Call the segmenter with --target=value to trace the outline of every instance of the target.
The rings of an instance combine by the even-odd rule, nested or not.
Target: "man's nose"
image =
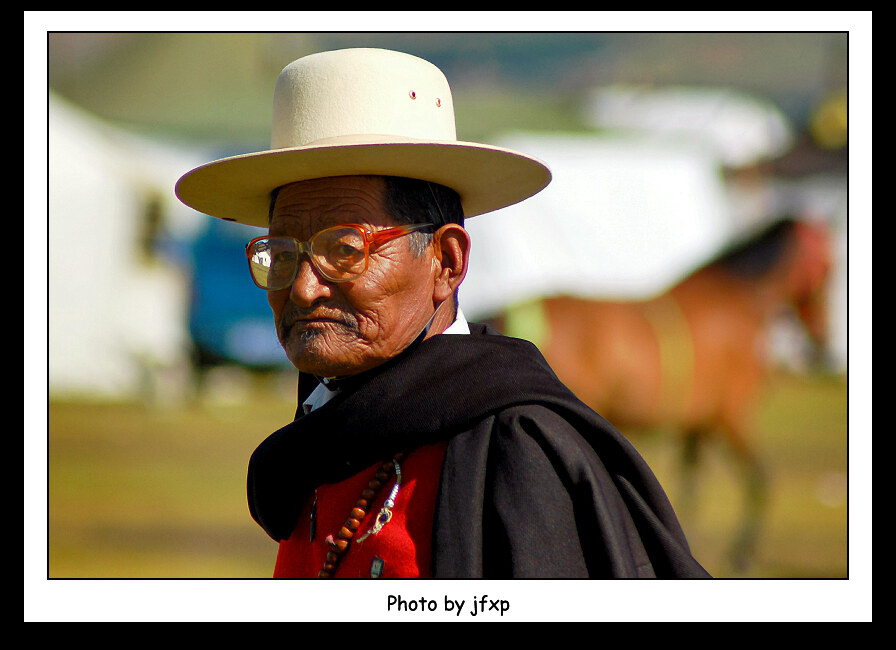
[[[329,285],[321,275],[306,254],[301,259],[297,273],[292,285],[290,295],[290,300],[300,306],[308,307],[321,298],[325,298],[331,296],[331,289]]]

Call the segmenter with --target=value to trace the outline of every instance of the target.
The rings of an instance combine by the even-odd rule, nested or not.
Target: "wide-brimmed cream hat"
[[[452,94],[446,78],[436,66],[420,58],[391,50],[356,48],[311,54],[284,67],[275,86],[271,149],[217,160],[187,172],[176,184],[176,194],[183,203],[205,214],[254,226],[267,226],[271,190],[292,182],[324,177],[354,175],[384,175],[408,177],[439,183],[458,191],[467,218],[520,202],[543,189],[551,180],[551,172],[543,162],[521,153],[494,146],[457,140]]]

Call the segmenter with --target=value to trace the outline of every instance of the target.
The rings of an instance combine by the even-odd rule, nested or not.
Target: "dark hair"
[[[450,188],[437,183],[410,178],[391,176],[383,176],[385,183],[384,206],[388,214],[400,224],[425,223],[434,223],[433,231],[449,222],[464,226],[464,216],[462,204],[459,194]],[[410,235],[415,254],[421,254],[432,240],[432,233],[424,231]],[[269,206],[269,224],[272,220],[274,207],[281,187],[272,190]]]
[[[433,231],[449,222],[464,226],[464,215],[460,197],[456,191],[437,183],[415,179],[391,176],[384,176],[385,190],[384,206],[390,216],[400,224],[429,223],[434,224]],[[421,255],[432,239],[432,232],[424,231],[410,235],[415,254]]]
[[[269,217],[268,222],[269,226],[272,223],[274,210],[276,201],[280,191],[283,186],[278,186],[272,190],[270,197],[269,210]]]
[[[438,183],[403,177],[385,176],[385,191],[384,206],[390,216],[400,224],[425,223],[433,223],[432,231],[423,230],[409,235],[411,251],[418,256],[423,254],[432,241],[433,232],[447,223],[454,223],[464,227],[464,216],[462,204],[459,194],[452,189]],[[458,289],[452,298],[456,317],[458,306]]]

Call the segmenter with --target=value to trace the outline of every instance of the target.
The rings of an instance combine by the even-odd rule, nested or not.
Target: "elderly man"
[[[186,204],[216,217],[267,227],[268,233],[250,242],[246,250],[253,281],[267,293],[281,345],[299,372],[299,407],[295,420],[264,440],[249,460],[248,495],[251,515],[279,545],[274,577],[708,577],[692,556],[668,499],[644,461],[609,423],[580,402],[557,378],[533,345],[466,321],[457,299],[472,245],[463,220],[518,202],[540,191],[551,179],[545,164],[519,152],[456,140],[451,92],[440,70],[419,58],[386,50],[350,49],[307,56],[285,67],[276,84],[271,150],[216,161],[186,174],[178,183],[177,194]]]

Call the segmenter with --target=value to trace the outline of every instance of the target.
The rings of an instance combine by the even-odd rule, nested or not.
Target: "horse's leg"
[[[754,559],[760,533],[768,502],[768,480],[763,462],[755,450],[751,448],[742,436],[735,436],[732,441],[735,455],[742,475],[741,479],[744,484],[744,514],[729,555],[733,568],[740,572],[746,571]]]
[[[682,522],[688,527],[693,527],[696,523],[697,505],[696,507],[697,480],[700,457],[700,448],[705,433],[699,429],[690,429],[684,432],[682,443],[682,450],[680,472],[680,493],[676,509]]]

